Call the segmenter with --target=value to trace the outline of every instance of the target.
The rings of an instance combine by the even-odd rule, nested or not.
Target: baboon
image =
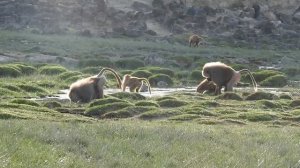
[[[124,75],[122,82],[122,91],[126,91],[125,90],[128,85],[130,92],[139,92],[141,87],[144,81],[148,86],[150,88],[148,89],[150,94],[151,94],[151,87],[149,82],[148,79],[144,78],[140,78],[132,76],[128,74]]]
[[[71,84],[70,89],[68,95],[71,101],[78,103],[76,102],[84,103],[89,102],[94,99],[104,98],[102,97],[104,96],[103,91],[104,86],[106,83],[106,77],[102,74],[106,71],[109,71],[113,73],[118,83],[118,87],[121,88],[121,80],[119,76],[113,69],[107,68],[103,68],[99,73],[98,75],[93,76],[82,79],[75,82]]]
[[[225,91],[233,91],[233,86],[237,84],[240,80],[242,71],[243,72],[247,72],[250,76],[255,92],[257,91],[257,84],[251,72],[247,69],[243,69],[239,71],[236,71],[231,67],[223,63],[219,62],[209,62],[211,63],[207,63],[203,66],[202,75],[202,76],[207,78],[208,81],[213,81],[216,85],[215,94],[221,94],[222,85],[223,86],[225,86]]]
[[[194,47],[198,47],[201,40],[202,42],[203,40],[203,38],[197,35],[191,35],[189,38],[189,46],[192,47],[193,46]]]
[[[197,87],[196,91],[199,93],[203,93],[201,94],[208,93],[214,93],[216,88],[216,86],[213,82],[208,80],[209,79],[205,79],[201,81]]]

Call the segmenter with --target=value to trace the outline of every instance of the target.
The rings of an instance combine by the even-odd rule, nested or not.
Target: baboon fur
[[[203,66],[202,75],[203,77],[207,78],[208,81],[211,81],[216,85],[215,94],[221,94],[221,90],[224,85],[225,87],[225,91],[233,91],[233,86],[234,86],[240,81],[241,77],[241,72],[247,72],[249,75],[252,81],[253,86],[255,91],[257,91],[257,84],[251,72],[247,69],[243,69],[239,71],[236,71],[231,67],[223,63],[219,62],[209,62],[211,63],[207,63]]]
[[[211,81],[207,80],[209,79],[205,79],[201,81],[197,87],[196,91],[199,93],[203,93],[201,94],[208,93],[214,93],[216,89],[216,85]]]
[[[118,83],[118,87],[121,88],[121,80],[119,76],[113,69],[107,68],[103,68],[98,75],[93,76],[82,79],[75,82],[71,84],[69,92],[69,97],[72,102],[76,102],[83,103],[89,102],[94,99],[104,98],[103,97],[104,95],[103,90],[107,80],[105,76],[102,74],[106,71],[109,71],[113,73]]]
[[[189,38],[189,46],[192,47],[198,47],[200,42],[201,40],[202,42],[203,38],[197,35],[191,35]]]
[[[142,86],[144,83],[142,82],[145,82],[148,86],[148,90],[151,95],[151,87],[149,82],[148,79],[144,78],[140,78],[132,76],[128,74],[127,74],[125,75],[124,76],[122,82],[122,91],[126,91],[125,90],[128,85],[130,92],[140,92],[141,88],[142,90]]]

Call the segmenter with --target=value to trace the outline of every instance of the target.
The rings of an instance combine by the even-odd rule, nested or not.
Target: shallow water
[[[173,93],[179,92],[196,93],[196,87],[186,87],[182,88],[152,88],[152,92],[151,96],[149,92],[140,92],[140,94],[146,97],[160,97],[172,94]],[[52,97],[48,97],[37,99],[34,100],[41,100],[39,101],[48,100],[67,101],[69,101],[68,94],[67,96],[68,90],[69,89],[64,89],[66,90],[60,90],[58,94],[57,94]],[[275,94],[277,95],[285,93],[285,94],[289,94],[291,92],[287,91],[283,91],[282,88],[259,88],[258,91],[263,91]],[[120,89],[110,88],[106,89],[104,91],[104,95],[116,93],[121,91]],[[254,92],[253,88],[249,87],[237,87],[233,89],[239,91]]]

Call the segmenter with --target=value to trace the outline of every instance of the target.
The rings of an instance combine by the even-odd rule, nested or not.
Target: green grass
[[[300,156],[299,140],[300,130],[296,127],[275,128],[255,125],[247,126],[182,124],[167,124],[154,122],[124,121],[104,121],[91,124],[78,123],[41,122],[37,121],[0,120],[0,131],[1,135],[0,140],[1,162],[3,167],[107,167],[199,167],[199,165],[206,167],[243,167],[248,168],[261,166],[264,167],[299,167],[298,161]]]

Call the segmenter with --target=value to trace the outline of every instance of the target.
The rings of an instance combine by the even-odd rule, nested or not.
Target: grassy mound
[[[269,121],[273,120],[278,119],[278,116],[274,114],[270,113],[256,112],[250,112],[252,113],[248,112],[250,113],[241,113],[239,116],[240,119],[247,119],[249,121],[256,122],[265,121]]]
[[[183,114],[175,116],[169,118],[169,120],[180,121],[188,121],[193,120],[200,117],[199,115],[195,114]]]
[[[39,72],[40,74],[51,75],[55,75],[60,74],[67,71],[67,69],[62,66],[58,65],[44,65],[46,66],[41,66],[43,67],[39,68]]]
[[[137,93],[127,92],[117,92],[119,93],[114,93],[109,95],[120,99],[138,100],[145,100],[146,98],[147,97],[140,95],[142,94]]]
[[[130,74],[133,76],[143,78],[148,78],[153,75],[152,73],[146,70],[136,70],[138,71],[134,71],[134,72]]]
[[[169,117],[181,114],[183,113],[179,110],[175,109],[170,110],[164,109],[158,109],[156,110],[151,110],[143,113],[138,117],[141,119],[145,120],[160,119]]]
[[[265,108],[282,108],[282,106],[278,103],[272,101],[266,100],[259,100],[258,103],[259,104],[263,106]]]
[[[108,112],[110,112],[122,109],[126,107],[132,106],[132,104],[124,102],[114,102],[116,103],[112,103],[101,105],[95,106],[87,108],[85,112],[85,115],[90,116],[99,116],[99,117],[104,114]]]
[[[173,100],[176,99],[174,100],[178,99],[176,97],[168,96],[163,96],[165,97],[160,97],[155,100],[157,101],[168,100],[169,99]]]
[[[146,101],[140,101],[134,104],[137,106],[147,106],[160,107],[159,104],[155,103],[156,102]]]
[[[62,104],[60,102],[54,101],[50,101],[43,103],[43,106],[51,109],[52,109],[60,107],[62,107]]]
[[[296,107],[300,106],[300,100],[298,99],[299,100],[294,100],[290,103],[290,107]]]
[[[6,65],[0,65],[0,77],[17,77],[22,75],[21,71],[17,68],[12,66]]]
[[[19,87],[12,84],[8,84],[0,83],[0,88],[4,88],[15,92],[21,92],[22,91]]]
[[[168,99],[164,100],[158,101],[158,103],[160,106],[161,107],[178,107],[183,106],[188,104],[187,102],[179,100],[173,99]]]
[[[10,103],[19,104],[26,104],[27,105],[39,107],[40,105],[40,104],[34,101],[25,99],[14,99],[10,101]]]
[[[169,76],[170,77],[174,77],[175,74],[174,71],[171,70],[167,68],[155,67],[147,67],[146,70],[147,70],[154,74],[164,74]]]
[[[80,72],[76,71],[68,71],[64,72],[60,74],[59,75],[58,77],[62,80],[66,80],[72,77],[77,76],[84,75]]]
[[[203,78],[202,75],[202,71],[198,70],[193,70],[191,74],[190,75],[190,79],[194,80],[198,80],[197,81]]]
[[[89,103],[88,107],[92,107],[106,104],[110,103],[121,102],[125,102],[127,101],[116,98],[112,97],[107,97],[109,98],[98,99],[94,100],[90,103]]]
[[[152,87],[153,86],[157,86],[158,84],[158,82],[162,81],[166,83],[167,83],[168,86],[172,86],[174,83],[171,77],[167,75],[163,74],[155,74],[157,75],[153,75],[149,77],[149,81]]]
[[[239,95],[235,93],[229,92],[225,92],[227,93],[224,93],[216,97],[216,99],[229,100],[243,100],[243,98]]]
[[[104,118],[125,118],[132,117],[136,115],[141,114],[148,111],[156,109],[155,107],[150,107],[134,106],[130,106],[116,111],[106,113],[103,115],[101,116]]]
[[[43,93],[48,94],[48,91],[41,87],[35,85],[29,84],[18,84],[17,86],[21,89],[26,92],[39,93]]]
[[[268,78],[269,77],[277,75],[282,75],[283,73],[278,71],[272,70],[260,70],[262,71],[255,72],[253,73],[254,79],[255,77],[256,82],[260,83],[262,81]],[[248,74],[247,74],[245,78],[248,80],[246,81],[250,81],[250,78]]]
[[[279,99],[279,97],[274,94],[265,92],[256,92],[254,93],[253,93],[246,97],[245,100],[263,100],[261,99],[274,100]]]
[[[282,87],[286,85],[287,85],[287,83],[288,81],[286,76],[284,75],[273,75],[275,76],[271,76],[260,82],[261,87],[262,86],[275,87]]]
[[[279,95],[279,98],[282,99],[292,100],[293,99],[290,95],[286,94],[283,94]]]

